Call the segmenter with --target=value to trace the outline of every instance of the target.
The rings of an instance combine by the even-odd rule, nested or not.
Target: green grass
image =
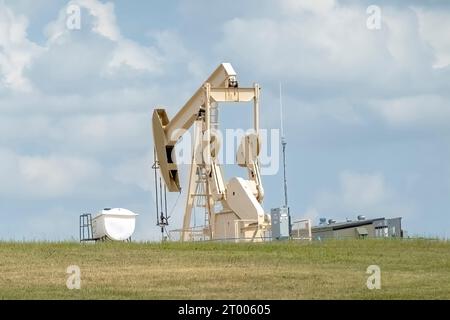
[[[419,240],[341,240],[317,242],[311,244],[290,242],[286,243],[236,244],[224,243],[147,243],[103,243],[92,245],[81,245],[77,243],[0,243],[0,299],[450,299],[450,242]],[[81,269],[81,290],[69,290],[66,286],[66,268],[70,265],[78,265]],[[382,286],[381,290],[368,290],[366,284],[368,266],[375,264],[381,268]]]

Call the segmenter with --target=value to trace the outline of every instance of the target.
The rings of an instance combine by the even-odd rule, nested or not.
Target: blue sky
[[[70,1],[81,6],[81,31],[66,28],[68,2],[59,0],[17,1],[0,0],[0,239],[53,240],[78,239],[78,214],[97,211],[104,207],[124,207],[139,213],[136,238],[156,240],[160,232],[154,225],[153,185],[151,169],[152,147],[150,121],[153,107],[163,105],[172,116],[220,62],[231,62],[236,70],[241,84],[261,83],[262,89],[262,127],[269,129],[279,127],[278,102],[278,83],[282,82],[288,152],[288,184],[291,211],[295,218],[309,217],[317,221],[320,216],[340,220],[364,214],[368,217],[401,217],[409,234],[450,236],[450,6],[444,1],[358,1],[340,0],[302,1],[298,0],[225,2],[221,1],[106,1],[88,0]],[[266,211],[282,203],[282,171],[278,175],[263,176]],[[381,10],[381,30],[369,30],[366,26],[368,5],[378,5]],[[234,108],[222,112],[222,128],[231,128],[245,124],[245,116],[236,121],[238,109]],[[182,194],[172,214],[172,227],[180,227],[184,199]],[[227,168],[228,172],[245,175],[244,171]],[[169,208],[178,195],[171,195]]]

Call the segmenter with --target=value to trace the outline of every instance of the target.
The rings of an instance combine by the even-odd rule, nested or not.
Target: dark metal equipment
[[[92,224],[92,217],[91,213],[85,213],[80,215],[79,220],[79,230],[80,242],[92,241],[96,241],[93,237]]]
[[[156,151],[154,151],[154,162],[151,169],[154,169],[155,195],[156,215],[156,225],[161,228],[161,238],[163,241],[169,238],[169,234],[167,230],[167,226],[170,225],[168,221],[170,217],[168,217],[167,208],[167,192],[166,183],[163,187],[162,178],[158,175],[159,163],[156,158]]]

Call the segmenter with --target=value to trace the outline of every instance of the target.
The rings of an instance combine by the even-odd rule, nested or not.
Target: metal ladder
[[[80,242],[93,241],[92,221],[92,217],[91,213],[86,213],[79,216],[79,224],[80,228],[79,232],[80,238]]]

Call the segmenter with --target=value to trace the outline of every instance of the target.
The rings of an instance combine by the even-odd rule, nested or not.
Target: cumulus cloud
[[[124,80],[124,74],[128,73],[130,78],[139,77],[143,74],[153,75],[161,73],[163,60],[160,51],[155,46],[145,46],[132,40],[122,36],[116,20],[114,4],[110,2],[103,3],[96,0],[74,0],[66,7],[62,8],[57,19],[49,24],[46,29],[48,40],[46,46],[46,52],[34,65],[32,72],[36,78],[41,77],[45,67],[54,66],[46,76],[41,88],[47,91],[51,90],[66,89],[62,92],[79,91],[81,87],[100,89],[104,87],[118,86],[117,81]],[[67,11],[68,6],[78,6],[81,14],[80,23],[80,30],[67,28],[67,22],[70,17]]]
[[[318,196],[318,203],[324,208],[330,209],[334,207],[337,210],[362,211],[376,207],[384,203],[389,198],[389,192],[384,181],[384,177],[379,173],[361,173],[349,171],[344,171],[339,174],[339,187],[337,192],[323,191]]]
[[[339,173],[338,178],[338,187],[335,191],[327,190],[323,190],[317,193],[313,203],[304,214],[307,218],[316,219],[321,216],[330,217],[342,220],[346,218],[352,218],[359,214],[365,214],[371,217],[375,217],[384,216],[388,217],[395,216],[411,216],[414,212],[414,208],[398,196],[398,192],[388,185],[383,174],[379,173],[365,173],[346,170]]]
[[[128,66],[134,69],[143,71],[152,72],[161,72],[160,67],[162,60],[155,48],[149,47],[142,47],[138,44],[130,40],[120,41],[116,50],[113,54],[113,56],[108,66],[114,69],[113,70],[122,66]]]
[[[260,18],[246,19],[236,18],[229,21],[223,27],[224,40],[218,45],[217,51],[229,52],[230,56],[238,56],[243,65],[247,65],[252,69],[258,70],[263,75],[280,78],[286,81],[299,81],[299,85],[309,87],[322,87],[328,84],[347,86],[351,83],[360,82],[360,86],[368,83],[381,82],[378,66],[392,64],[393,60],[386,47],[384,32],[374,33],[367,29],[365,23],[367,17],[364,8],[338,8],[331,9],[325,19],[319,14],[315,14],[302,10],[295,14],[288,14],[271,18]],[[243,51],[248,53],[245,55],[237,55]],[[336,90],[331,93],[336,94]]]
[[[415,115],[415,123],[420,122],[430,130],[437,130],[429,120],[430,115],[444,119],[448,117],[443,101],[447,98],[442,94],[449,90],[448,78],[449,73],[444,66],[448,52],[449,28],[445,28],[450,18],[449,11],[439,11],[439,7],[428,8],[381,5],[382,30],[369,30],[366,26],[367,15],[365,6],[353,2],[345,5],[335,1],[295,1],[285,0],[272,5],[272,16],[238,17],[228,20],[222,28],[223,40],[216,45],[216,52],[226,52],[229,57],[237,57],[238,63],[267,81],[279,80],[287,85],[285,100],[292,100],[297,107],[298,118],[291,118],[286,121],[297,121],[315,114],[320,115],[322,120],[330,116],[336,119],[347,120],[355,124],[364,123],[375,114],[392,126],[413,122],[400,121],[400,116]],[[412,106],[397,107],[399,101],[407,100],[410,96],[430,97],[429,101],[418,97]],[[443,27],[437,27],[441,20]],[[388,109],[394,104],[393,110]]]
[[[152,175],[154,171],[150,169],[153,163],[153,153],[147,153],[146,155],[137,157],[129,158],[114,168],[114,176],[116,180],[121,182],[127,184],[135,185],[139,187],[143,190],[149,191],[153,190],[154,177]]]
[[[17,15],[10,9],[6,6],[0,3],[0,71],[1,81],[4,86],[19,91],[31,91],[31,84],[24,75],[24,71],[30,64],[33,56],[42,51],[42,48],[27,39],[27,35],[26,31],[28,26],[28,21],[26,17],[22,15]]]
[[[115,194],[123,185],[132,183],[129,177],[126,181],[112,168],[118,168],[118,172],[123,172],[128,158],[146,154],[151,149],[150,136],[150,105],[157,102],[167,90],[150,85],[144,85],[141,75],[145,73],[151,76],[160,66],[158,48],[139,44],[122,36],[116,20],[113,4],[92,0],[82,0],[69,2],[82,7],[82,30],[69,30],[66,26],[67,13],[66,6],[61,9],[57,19],[49,24],[46,29],[47,41],[41,46],[29,40],[26,33],[28,22],[25,16],[16,15],[6,4],[0,4],[0,74],[3,78],[4,90],[0,100],[0,109],[2,113],[0,133],[1,155],[3,165],[2,177],[10,177],[10,183],[1,185],[1,195],[6,197],[55,198],[75,197],[80,194]],[[142,176],[135,175],[137,188],[141,186]],[[99,187],[106,182],[117,186],[107,189]],[[87,192],[97,188],[100,192]],[[18,90],[28,90],[22,95]]]
[[[104,82],[115,82],[116,87],[119,80],[123,80],[128,72],[128,78],[145,75],[153,76],[162,72],[164,60],[162,53],[157,47],[151,45],[146,46],[122,36],[116,20],[113,3],[109,2],[103,3],[96,0],[73,0],[60,10],[58,18],[47,25],[45,32],[48,40],[42,46],[29,40],[27,35],[28,21],[25,16],[16,14],[5,4],[0,4],[0,75],[4,86],[11,89],[29,92],[33,89],[51,93],[73,93],[85,89],[107,87]],[[68,5],[75,5],[81,7],[81,30],[74,30],[67,28],[67,21],[70,16],[67,11]]]
[[[59,222],[69,228],[67,221],[80,212],[80,206],[96,208],[105,205],[127,205],[140,211],[150,211],[152,181],[149,167],[151,160],[151,110],[155,105],[167,104],[171,116],[184,103],[217,63],[231,61],[239,74],[241,83],[259,81],[263,86],[263,125],[276,128],[280,121],[269,110],[278,103],[278,82],[283,81],[286,120],[292,163],[299,164],[319,149],[320,158],[331,158],[335,167],[317,181],[311,197],[300,204],[295,196],[292,205],[303,206],[307,217],[332,216],[338,218],[361,211],[370,215],[409,215],[413,209],[404,203],[402,185],[383,170],[402,155],[386,154],[382,166],[374,168],[369,162],[357,165],[353,154],[378,148],[385,139],[391,140],[396,131],[383,132],[387,128],[406,128],[410,132],[425,127],[434,133],[448,126],[449,59],[448,32],[449,11],[417,2],[414,8],[382,2],[382,30],[372,31],[366,28],[366,6],[357,1],[247,1],[238,11],[235,4],[224,2],[213,12],[210,2],[186,2],[168,5],[175,16],[174,20],[160,19],[166,24],[142,30],[144,37],[128,38],[112,2],[91,0],[74,0],[69,3],[79,5],[82,11],[81,30],[69,30],[66,25],[67,7],[63,6],[47,27],[44,41],[32,42],[27,34],[27,26],[34,21],[29,8],[26,15],[17,14],[17,5],[0,5],[0,145],[1,177],[0,196],[16,206],[14,210],[23,211],[15,199],[24,198],[41,201],[40,214],[51,219],[54,215],[67,214]],[[266,184],[266,208],[278,193],[276,187]],[[180,222],[183,205],[180,199],[173,222]],[[396,171],[395,177],[416,171],[412,164],[410,171]],[[307,170],[320,173],[319,164],[315,163]],[[416,183],[408,192],[422,194]],[[337,140],[346,142],[347,149],[341,147]],[[330,187],[335,179],[338,186]],[[310,162],[320,162],[318,157]]]
[[[434,94],[425,95],[410,96],[384,100],[380,100],[376,101],[371,104],[373,110],[376,110],[386,121],[389,124],[396,127],[417,127],[424,126],[435,127],[447,126],[450,120],[450,100],[446,97]]]
[[[419,20],[419,31],[421,36],[434,50],[435,59],[433,67],[438,68],[448,67],[450,64],[450,39],[449,35],[450,25],[450,14],[446,11],[437,10],[436,8],[433,10],[421,7],[414,7]]]
[[[345,206],[357,208],[366,209],[377,205],[385,201],[389,197],[389,192],[386,188],[383,176],[379,173],[373,174],[361,174],[347,171],[340,174],[340,182],[342,199]]]
[[[291,15],[296,14],[303,11],[309,11],[318,14],[328,12],[334,8],[337,3],[333,0],[318,0],[314,1],[294,0],[284,0],[280,1],[283,12]]]
[[[58,143],[62,151],[69,152],[71,147],[75,148],[82,152],[106,158],[111,156],[117,162],[139,153],[151,150],[151,143],[150,138],[151,132],[149,123],[151,117],[146,113],[119,113],[115,114],[109,114],[85,116],[77,116],[69,118],[65,118],[58,123],[58,128],[60,133],[59,142],[55,140],[55,147]]]
[[[32,156],[16,154],[8,150],[0,150],[1,172],[2,179],[9,182],[0,184],[1,195],[14,198],[18,197],[33,198],[54,198],[82,193],[90,188],[81,188],[82,184],[88,185],[96,180],[101,174],[101,167],[93,160],[82,158],[56,155],[42,156]]]
[[[68,12],[68,8],[72,6],[77,6],[86,9],[88,14],[95,18],[90,27],[92,31],[112,41],[118,41],[121,37],[120,31],[117,25],[114,9],[114,4],[110,2],[104,3],[94,0],[72,0],[67,5],[67,6],[61,9],[57,20],[48,24],[45,31],[50,43],[51,42],[55,41],[60,37],[64,35],[67,31],[67,21],[69,17],[69,13],[73,14],[72,12]],[[86,27],[87,23],[82,24]]]

